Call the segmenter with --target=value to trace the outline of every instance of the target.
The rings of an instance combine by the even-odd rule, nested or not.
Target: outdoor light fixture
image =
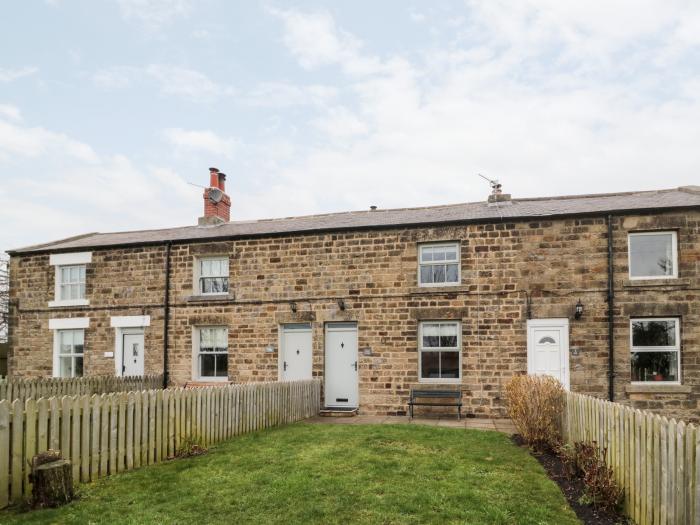
[[[346,305],[343,299],[341,298],[342,299],[338,299],[337,303],[340,310],[345,310],[346,306]]]
[[[268,345],[265,349],[265,353],[274,353],[275,351],[275,347],[272,345]]]
[[[363,355],[367,356],[371,356],[373,355],[372,348],[370,347],[367,347],[363,348]]]
[[[290,302],[290,307],[292,312],[295,313],[297,312],[297,304],[294,302]]]
[[[576,320],[578,320],[582,317],[584,308],[583,304],[582,304],[580,299],[579,299],[575,307],[575,314],[574,316]]]

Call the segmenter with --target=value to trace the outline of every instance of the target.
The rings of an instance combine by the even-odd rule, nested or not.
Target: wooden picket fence
[[[568,392],[566,396],[566,407],[563,418],[563,432],[565,442],[596,442],[599,447],[607,449],[606,461],[614,473],[616,481],[624,490],[624,509],[627,515],[640,525],[662,525],[689,524],[700,525],[700,428],[692,424],[688,424],[616,403]]]
[[[0,378],[0,400],[6,400],[13,401],[18,399],[23,402],[30,398],[37,399],[41,397],[70,396],[146,390],[163,388],[163,375],[148,375],[146,376],[123,377],[109,376],[95,376],[75,378]]]
[[[316,415],[320,408],[320,380],[256,383],[192,389],[172,389],[44,398],[0,402],[0,509],[30,497],[31,491],[29,461],[35,454],[51,449],[60,451],[62,456],[71,461],[74,483],[92,481],[100,477],[160,462],[175,455],[187,442],[207,446],[249,432],[293,422]]]

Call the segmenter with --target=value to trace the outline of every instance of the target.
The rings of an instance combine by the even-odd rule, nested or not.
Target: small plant
[[[202,455],[206,453],[207,449],[201,445],[200,441],[196,439],[191,437],[186,437],[182,442],[180,446],[175,453],[175,458],[181,458],[192,457]]]
[[[533,449],[541,451],[552,450],[557,450],[561,442],[560,424],[564,400],[564,390],[560,382],[553,377],[547,376],[518,375],[511,378],[505,388],[506,403],[509,416],[524,439]]]
[[[616,510],[621,503],[623,496],[623,490],[617,485],[611,468],[606,464],[607,448],[599,449],[596,442],[589,443],[577,442],[573,446],[567,445],[560,447],[559,454],[565,466],[566,471],[570,478],[581,478],[585,486],[584,493],[580,499],[579,503],[592,505],[595,509],[608,510]]]

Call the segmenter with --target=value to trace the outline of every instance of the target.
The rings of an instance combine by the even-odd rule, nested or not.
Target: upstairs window
[[[198,290],[200,295],[227,294],[229,290],[229,261],[225,256],[220,258],[207,258],[198,260]]]
[[[419,246],[419,275],[418,277],[420,286],[441,286],[453,284],[459,284],[460,280],[459,247],[459,243],[442,243],[438,244],[428,244]]]
[[[92,262],[92,252],[73,252],[71,253],[50,254],[49,261],[50,266],[54,267],[55,275],[55,290],[54,299],[48,303],[48,307],[78,306],[85,306],[90,303],[86,296],[86,273],[87,265]]]
[[[63,301],[85,299],[86,265],[73,265],[71,266],[59,266],[57,270],[58,280],[58,300]]]
[[[421,381],[430,382],[452,382],[458,380],[461,376],[461,352],[460,323],[455,321],[443,321],[439,322],[421,322],[419,329],[419,376]]]
[[[629,273],[630,279],[653,279],[676,278],[678,274],[677,251],[677,232],[641,232],[629,234]]]
[[[55,336],[57,341],[55,350],[57,354],[56,358],[57,362],[57,376],[63,378],[81,377],[83,375],[84,343],[84,330],[80,329],[74,330],[57,330]]]
[[[197,352],[197,373],[198,379],[213,380],[226,380],[228,377],[228,330],[224,327],[203,327],[198,329]]]
[[[645,318],[643,319],[631,319],[631,376],[633,382],[667,382],[678,383],[680,379],[680,335],[679,318]]]

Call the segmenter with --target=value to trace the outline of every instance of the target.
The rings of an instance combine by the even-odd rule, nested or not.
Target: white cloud
[[[232,137],[223,137],[210,130],[186,130],[179,128],[169,128],[164,131],[164,135],[167,141],[177,148],[192,151],[199,151],[218,155],[229,158],[233,158],[238,143],[236,139]]]
[[[381,67],[377,58],[361,54],[362,46],[361,41],[349,33],[337,27],[334,18],[326,11],[312,12],[301,12],[293,9],[287,10],[274,9],[270,8],[269,12],[284,22],[284,43],[305,69],[313,69],[319,67],[337,64],[341,65],[346,72],[361,75],[375,72]]]
[[[337,95],[337,89],[331,86],[319,85],[299,85],[282,82],[262,82],[236,99],[240,103],[255,107],[279,108],[303,105],[322,106],[333,100]]]
[[[0,83],[9,83],[24,77],[33,75],[38,72],[38,68],[31,66],[28,66],[17,69],[0,68]]]
[[[149,80],[155,82],[162,94],[184,98],[197,102],[210,102],[222,96],[232,96],[236,91],[231,87],[214,82],[205,74],[199,71],[184,67],[161,64],[151,64],[144,67],[120,66],[114,66],[98,70],[91,77],[93,83],[98,87],[108,90],[116,90],[131,87],[141,82]]]
[[[475,175],[480,172],[499,179],[515,197],[661,188],[696,183],[700,151],[694,143],[700,132],[700,76],[696,68],[698,48],[683,27],[693,27],[700,7],[674,3],[675,10],[648,1],[639,17],[630,17],[628,2],[572,4],[543,0],[514,4],[510,2],[472,2],[466,22],[450,29],[456,36],[440,46],[426,47],[419,58],[394,54],[378,57],[368,45],[338,25],[328,12],[272,11],[283,23],[284,43],[305,70],[339,64],[342,74],[336,99],[345,103],[322,105],[312,124],[322,134],[318,140],[276,167],[276,184],[295,188],[308,208],[295,207],[296,201],[264,208],[282,215],[356,208],[436,204],[486,199],[489,187]],[[373,64],[371,68],[358,68],[353,64]]]
[[[198,189],[190,187],[179,174],[162,166],[137,166],[126,156],[118,154],[98,155],[90,145],[61,133],[42,128],[8,124],[0,120],[0,173],[3,173],[0,191],[0,224],[11,224],[17,227],[3,229],[0,239],[0,251],[52,240],[90,231],[108,231],[152,228],[194,223],[199,210]]]
[[[16,121],[20,121],[22,118],[20,109],[15,106],[10,105],[6,104],[0,104],[0,117]]]
[[[0,120],[0,159],[12,157],[28,157],[33,158],[49,154],[57,154],[91,164],[97,160],[97,155],[89,145],[71,138],[63,134],[50,131],[40,127],[27,127]]]
[[[187,68],[154,64],[149,66],[145,69],[146,73],[159,82],[162,93],[180,96],[196,100],[209,100],[224,95],[231,95],[235,91],[231,88],[217,83],[213,81],[206,75],[198,71]]]
[[[149,29],[157,29],[163,25],[179,18],[185,17],[190,14],[192,8],[192,4],[191,0],[117,0],[119,6],[123,17],[129,21],[136,21],[142,24]]]

